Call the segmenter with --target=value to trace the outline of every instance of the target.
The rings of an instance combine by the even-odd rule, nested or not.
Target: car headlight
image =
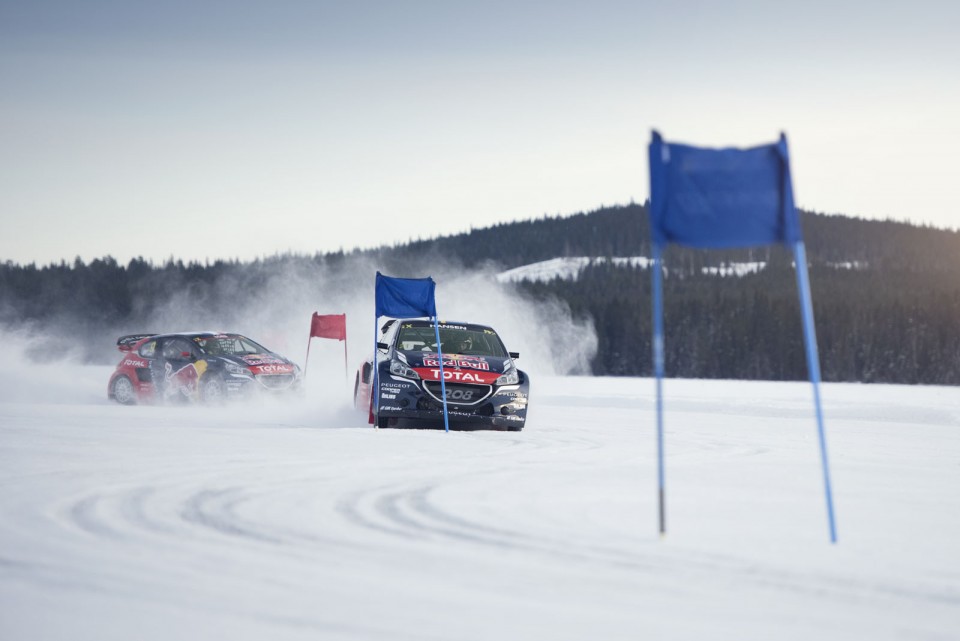
[[[514,362],[512,360],[508,360],[505,364],[505,373],[496,379],[495,384],[499,386],[506,385],[514,385],[519,384],[519,373]]]
[[[252,374],[248,368],[232,363],[226,363],[225,368],[228,373],[233,375],[240,376],[249,376]]]
[[[420,378],[416,372],[406,364],[398,360],[392,359],[390,365],[390,371],[391,373],[405,378],[416,379]]]

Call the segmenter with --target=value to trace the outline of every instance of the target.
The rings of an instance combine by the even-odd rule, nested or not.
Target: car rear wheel
[[[225,399],[225,387],[222,379],[216,375],[212,375],[202,379],[200,387],[200,400],[207,404],[221,404]]]
[[[133,384],[127,376],[121,375],[116,378],[112,385],[112,394],[114,398],[119,404],[128,405],[132,405],[136,403],[136,395]]]

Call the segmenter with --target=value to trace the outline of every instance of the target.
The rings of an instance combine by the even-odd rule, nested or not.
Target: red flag
[[[334,339],[341,341],[346,340],[346,329],[345,314],[325,315],[321,315],[314,313],[312,317],[310,336]]]

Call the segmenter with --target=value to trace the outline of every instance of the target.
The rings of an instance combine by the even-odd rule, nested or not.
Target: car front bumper
[[[520,384],[503,386],[474,386],[447,384],[447,414],[450,422],[476,425],[483,424],[506,429],[523,427],[526,421],[529,386],[528,381],[524,375]],[[407,419],[413,421],[443,421],[443,405],[439,391],[433,394],[424,389],[424,382],[403,378],[386,373],[380,381],[376,415],[381,418]],[[460,402],[448,399],[460,392],[461,398],[472,391],[476,399],[469,402]]]

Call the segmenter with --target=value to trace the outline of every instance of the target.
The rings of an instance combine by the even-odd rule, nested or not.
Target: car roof
[[[204,331],[182,332],[176,332],[156,335],[152,338],[179,337],[185,337],[189,338],[202,337],[225,336],[244,336],[237,332],[232,332],[212,331],[206,330]]]

